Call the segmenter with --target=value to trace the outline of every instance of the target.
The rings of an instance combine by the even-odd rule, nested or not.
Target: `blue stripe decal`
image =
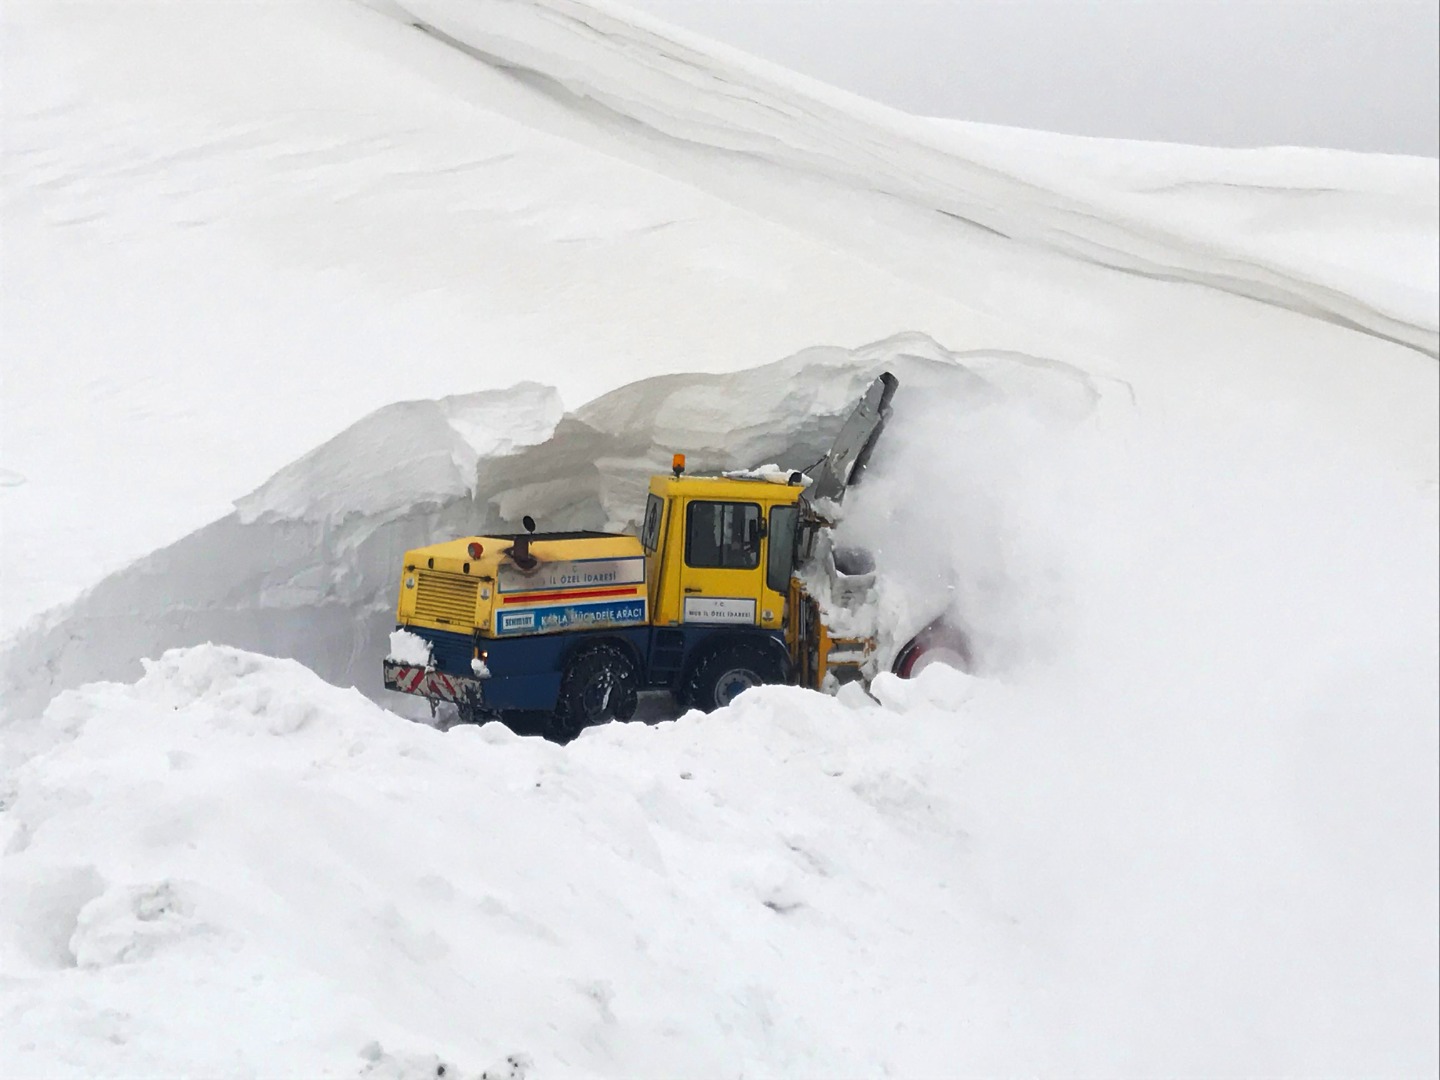
[[[646,618],[646,607],[644,599],[628,599],[601,603],[567,604],[529,608],[517,611],[502,611],[497,614],[497,632],[501,635],[543,633],[553,631],[643,623]]]

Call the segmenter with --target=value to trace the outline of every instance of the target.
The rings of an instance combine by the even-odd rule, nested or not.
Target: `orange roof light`
[[[675,453],[672,459],[672,468],[676,477],[678,479],[684,470],[686,462],[685,455],[680,453]]]

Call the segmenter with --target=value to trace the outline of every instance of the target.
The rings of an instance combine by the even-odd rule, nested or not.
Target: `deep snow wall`
[[[1128,401],[1124,386],[1097,380],[1062,363],[1014,354],[953,354],[922,334],[907,334],[855,350],[819,347],[743,373],[666,375],[630,384],[562,417],[554,393],[529,383],[496,392],[385,407],[292,464],[237,504],[235,512],[102,581],[75,603],[50,612],[11,639],[0,655],[5,714],[34,715],[60,690],[96,679],[134,679],[141,660],[177,646],[215,642],[300,661],[331,683],[352,685],[400,710],[417,704],[380,687],[380,660],[386,653],[403,553],[412,547],[487,531],[515,531],[526,513],[549,529],[635,529],[650,475],[667,470],[672,452],[684,451],[694,473],[770,464],[803,469],[822,456],[860,393],[881,369],[895,370],[903,386],[892,431],[904,431],[906,402],[937,401],[955,423],[997,397],[1022,401],[1053,419],[1075,422],[1092,412],[1106,387],[1119,402]],[[920,603],[895,614],[904,631],[937,611]]]

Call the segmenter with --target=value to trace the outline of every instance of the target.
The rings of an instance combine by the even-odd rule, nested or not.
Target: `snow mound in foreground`
[[[287,467],[237,505],[237,511],[109,577],[73,604],[53,611],[0,650],[0,677],[7,716],[35,715],[57,691],[97,679],[134,678],[141,657],[211,640],[299,660],[326,679],[380,696],[380,658],[386,654],[402,555],[409,548],[489,530],[516,531],[527,513],[548,529],[636,529],[650,474],[667,472],[673,451],[686,452],[693,473],[774,463],[803,469],[821,457],[864,387],[881,369],[894,368],[909,402],[937,401],[955,422],[1000,397],[1062,424],[1090,415],[1107,384],[1063,363],[1007,352],[952,353],[922,334],[902,334],[857,350],[818,346],[781,361],[733,374],[678,374],[645,379],[620,388],[563,417],[553,391],[534,385],[385,407]]]
[[[1227,725],[1206,734],[1181,707],[1176,732],[1117,722],[1093,701],[1042,688],[1007,688],[940,668],[834,700],[791,688],[760,688],[714,715],[592,729],[565,749],[491,725],[442,731],[406,722],[288,662],[209,645],[165,654],[134,685],[98,684],[62,694],[49,708],[22,765],[8,773],[0,829],[1,1053],[15,1075],[225,1074],[410,1076],[444,1062],[456,1076],[931,1075],[962,1073],[1423,1073],[1435,1063],[1424,1033],[1433,1021],[1433,890],[1407,859],[1425,809],[1368,754],[1352,755],[1333,713],[1321,713],[1310,736],[1285,735],[1301,766],[1279,783],[1246,754],[1258,744]],[[1393,830],[1388,836],[1357,835],[1355,820]]]

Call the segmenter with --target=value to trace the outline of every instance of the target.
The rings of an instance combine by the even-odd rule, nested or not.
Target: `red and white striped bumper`
[[[479,704],[483,699],[481,680],[448,674],[424,667],[393,662],[386,660],[384,664],[384,687],[390,690],[416,695],[439,701]]]

